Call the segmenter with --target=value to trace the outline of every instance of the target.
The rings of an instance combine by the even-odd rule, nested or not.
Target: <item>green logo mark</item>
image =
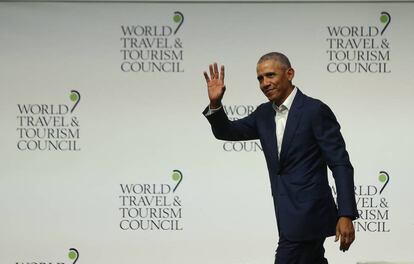
[[[380,191],[380,195],[382,193],[388,183],[390,179],[390,178],[389,174],[385,171],[380,171],[379,174],[378,179],[382,184],[383,182],[383,185]]]
[[[175,192],[177,188],[182,181],[183,177],[183,173],[182,175],[181,171],[177,170],[173,170],[172,176],[171,176],[173,181],[178,183],[176,184],[175,188],[174,186],[173,192]]]
[[[73,102],[77,101],[79,97],[78,94],[77,94],[73,92],[72,92],[70,96],[70,100]]]
[[[381,23],[387,23],[389,19],[387,15],[384,14],[380,16],[380,19]]]
[[[70,99],[73,103],[74,101],[74,104],[71,110],[71,114],[77,106],[81,98],[81,96],[79,92],[75,90],[71,90],[70,97]]]
[[[385,25],[381,32],[381,36],[383,34],[390,23],[391,21],[391,15],[387,12],[383,11],[382,13],[381,11],[380,22],[384,24],[385,24]]]
[[[180,15],[176,14],[175,16],[174,14],[173,21],[177,23],[181,22],[182,18]]]
[[[71,248],[69,249],[68,258],[73,261],[73,264],[75,264],[79,258],[79,254],[78,250],[74,248]]]
[[[178,25],[174,32],[174,36],[178,31],[179,29],[182,25],[184,21],[184,16],[181,12],[177,11],[174,12],[173,21],[176,23],[178,23]]]

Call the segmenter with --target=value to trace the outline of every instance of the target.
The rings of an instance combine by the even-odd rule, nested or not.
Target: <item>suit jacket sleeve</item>
[[[337,192],[338,216],[347,216],[353,219],[359,218],[355,200],[354,181],[354,171],[349,159],[349,156],[346,150],[344,140],[340,132],[340,126],[330,108],[326,104],[321,103],[316,117],[312,125],[313,125],[314,134],[320,148],[322,155],[331,171],[334,178]]]
[[[258,135],[256,127],[256,121],[255,119],[257,110],[248,116],[244,118],[234,121],[230,121],[223,108],[214,113],[210,115],[206,116],[207,119],[211,125],[214,136],[218,139],[223,140],[233,141],[248,140],[258,139]],[[208,106],[203,112],[204,116],[208,112]]]

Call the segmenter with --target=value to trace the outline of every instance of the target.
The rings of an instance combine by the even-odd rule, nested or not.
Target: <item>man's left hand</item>
[[[355,232],[353,224],[351,218],[342,216],[343,217],[339,217],[336,227],[336,235],[335,242],[339,240],[340,238],[340,250],[345,251],[343,252],[347,251],[355,239]]]

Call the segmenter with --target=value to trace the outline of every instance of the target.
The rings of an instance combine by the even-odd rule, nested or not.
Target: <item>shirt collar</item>
[[[297,88],[295,86],[294,88],[287,98],[285,100],[279,107],[273,102],[273,104],[272,104],[275,111],[280,111],[284,109],[290,110],[292,104],[294,99],[297,92]]]

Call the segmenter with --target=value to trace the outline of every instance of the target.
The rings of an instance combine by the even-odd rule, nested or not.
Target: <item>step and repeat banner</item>
[[[0,114],[1,118],[0,181],[0,262],[6,264],[144,263],[149,264],[252,264],[273,263],[278,236],[269,181],[261,145],[258,141],[229,142],[216,140],[201,111],[209,103],[203,73],[213,61],[225,66],[227,90],[223,101],[225,110],[232,121],[245,117],[266,99],[259,89],[255,71],[258,58],[267,52],[278,51],[288,55],[296,72],[294,82],[305,94],[322,100],[332,108],[340,122],[355,171],[355,190],[360,218],[355,221],[356,240],[348,252],[342,253],[332,236],[325,241],[326,254],[331,263],[341,264],[377,262],[414,262],[412,239],[414,229],[412,159],[413,140],[414,34],[414,3],[336,3],[332,2],[236,3],[193,2],[189,3],[4,3],[0,4]],[[331,179],[332,193],[337,192]]]

